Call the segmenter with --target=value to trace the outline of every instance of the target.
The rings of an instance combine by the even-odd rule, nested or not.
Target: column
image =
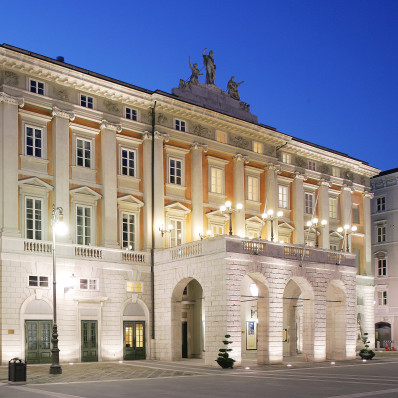
[[[275,218],[279,208],[278,203],[278,198],[277,175],[277,169],[274,165],[270,164],[265,167],[266,174],[265,175],[265,196],[266,200],[265,207],[265,211],[272,209],[274,213],[273,216]],[[272,222],[267,222],[265,227],[266,235],[266,239],[269,240],[271,239],[271,227],[273,230],[274,241],[278,242],[278,220],[276,219]]]
[[[234,199],[232,205],[235,209],[239,202],[243,206],[241,210],[233,215],[233,234],[238,236],[245,237],[245,180],[244,165],[247,160],[243,155],[239,154],[233,157],[234,162],[233,189],[234,195]]]
[[[120,133],[122,129],[120,125],[111,123],[105,120],[100,123],[101,135],[102,181],[103,190],[102,209],[102,246],[107,247],[119,248],[118,239],[118,227],[117,196],[117,156],[116,133]]]
[[[0,220],[1,234],[8,236],[20,236],[18,225],[18,162],[19,158],[18,153],[18,137],[20,136],[18,126],[18,106],[23,108],[24,102],[23,98],[13,97],[3,92],[0,92],[0,149],[1,179],[0,190],[1,205]]]
[[[371,200],[374,195],[366,191],[363,195],[363,214],[362,216],[364,228],[363,233],[364,231],[364,271],[366,276],[372,276],[372,266],[371,243],[371,228],[372,230],[371,223]]]
[[[207,152],[207,146],[199,144],[196,142],[191,145],[191,203],[192,207],[191,216],[191,225],[192,241],[200,239],[199,233],[204,234],[203,225],[203,178],[202,151]]]
[[[344,227],[344,225],[349,225],[351,228],[351,212],[352,208],[351,195],[352,191],[350,187],[349,187],[345,185],[341,188],[340,202],[341,222],[341,226]],[[346,237],[347,240],[348,238],[348,243],[350,251],[352,251],[351,238],[351,234]],[[346,244],[345,242],[344,247],[346,247],[347,243]]]
[[[319,240],[319,248],[330,249],[329,240],[329,229],[330,231],[329,222],[329,189],[330,185],[328,181],[321,180],[319,183],[318,209],[318,214],[319,224],[317,225],[321,226],[321,221],[326,219],[327,223],[326,226],[319,229],[320,233]]]
[[[151,216],[152,202],[152,136],[150,133],[146,132],[143,137],[143,158],[142,162],[143,166],[143,174],[142,178],[143,186],[143,200],[144,204],[143,209],[143,251],[149,250],[152,246],[152,236],[151,238],[152,230]]]
[[[53,121],[52,124],[53,151],[54,192],[53,201],[56,207],[62,207],[65,222],[68,226],[72,225],[70,220],[69,187],[69,156],[70,152],[69,137],[69,121],[73,121],[75,118],[75,113],[59,109],[58,107],[54,106],[52,112]],[[67,236],[61,236],[56,239],[62,241],[71,241],[71,230],[69,227]]]
[[[305,178],[303,175],[296,173],[292,186],[292,216],[294,224],[295,229],[293,232],[293,244],[304,244],[304,190],[303,183]]]

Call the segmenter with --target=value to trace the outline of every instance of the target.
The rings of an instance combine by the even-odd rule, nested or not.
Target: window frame
[[[93,245],[94,235],[94,228],[95,228],[93,220],[94,218],[94,208],[92,205],[82,204],[77,204],[76,203],[74,216],[75,220],[75,240],[76,244],[84,246],[89,246]],[[78,207],[81,207],[85,209],[90,209],[90,231],[89,242],[87,243],[79,243],[78,226]],[[86,242],[87,237],[85,233],[81,236],[83,236],[83,241]],[[84,232],[86,229],[86,224],[84,223],[82,227]],[[83,214],[83,221],[86,217],[85,213]]]
[[[285,152],[281,152],[281,162],[287,164],[291,165],[292,163],[292,157],[290,153]]]
[[[290,190],[288,185],[282,184],[278,184],[278,208],[285,209],[290,209]],[[282,201],[281,198],[281,189],[287,192],[282,192]],[[286,206],[283,206],[283,205],[286,200]],[[281,205],[282,203],[282,207]]]
[[[175,130],[183,132],[187,132],[187,122],[184,120],[175,118],[174,121],[174,128]]]
[[[138,232],[137,217],[138,216],[137,212],[122,210],[121,208],[120,213],[120,242],[122,250],[136,251],[137,249],[137,230]],[[125,241],[123,235],[124,237],[124,225],[123,220],[125,215],[134,217],[134,229],[133,233],[134,239],[134,243],[133,241],[132,243],[128,237],[127,243],[128,243],[127,247],[123,245]],[[131,232],[129,228],[128,235],[130,237]],[[130,244],[133,243],[132,245]]]
[[[137,178],[138,167],[138,163],[137,165],[138,160],[137,156],[138,152],[137,148],[134,148],[123,145],[119,145],[119,175],[123,176],[124,177],[128,177]],[[127,151],[129,155],[130,152],[134,153],[134,160],[133,175],[129,175],[129,170],[131,169],[129,165],[125,166],[127,167],[128,174],[124,174],[123,173],[123,157],[122,155],[123,151]],[[130,159],[128,156],[127,161],[129,164]]]
[[[44,96],[47,94],[46,85],[46,83],[40,80],[35,79],[33,78],[29,78],[28,81],[28,90],[31,94],[32,93]],[[32,89],[32,83],[35,82],[36,84],[36,88],[33,92]],[[38,92],[39,90],[40,92],[39,84],[43,85],[42,86],[42,93]]]
[[[379,223],[377,224],[376,225],[376,242],[378,243],[382,243],[386,242],[386,223]]]
[[[260,198],[260,180],[259,176],[256,176],[249,174],[246,177],[246,199],[249,201],[255,202],[259,202]],[[252,189],[250,192],[250,185],[252,185]],[[254,185],[249,182],[255,183]]]
[[[138,121],[138,110],[134,108],[131,108],[126,106],[124,109],[124,118],[128,120],[134,121]],[[129,111],[132,117],[127,117],[128,111]]]
[[[79,280],[79,290],[82,291],[98,291],[99,289],[99,279],[97,278],[90,278],[80,277]],[[86,280],[87,282],[87,286],[86,288],[82,288],[82,281],[83,281]],[[95,282],[95,288],[92,288],[90,287],[92,282]]]
[[[209,177],[210,181],[209,186],[209,192],[211,193],[223,195],[225,194],[225,169],[214,165],[210,165],[212,166],[209,166]],[[215,189],[213,189],[213,179],[215,179]],[[214,177],[213,174],[213,170],[214,172]]]
[[[126,280],[126,293],[142,294],[144,291],[144,283],[141,281],[132,281]],[[140,284],[140,291],[137,291],[136,289],[136,285]],[[129,285],[133,287],[133,289],[129,289]]]
[[[308,160],[307,166],[308,170],[315,171],[316,171],[316,162],[313,160]]]
[[[314,192],[304,192],[304,213],[308,215],[312,215],[314,211]],[[311,197],[311,205],[309,209],[309,206],[307,204],[307,196],[310,197]],[[308,211],[309,210],[311,211]]]
[[[375,203],[376,201],[376,212],[381,212],[386,210],[386,197],[384,196],[379,196],[381,197],[377,197]],[[380,200],[380,204],[379,202]]]
[[[43,235],[44,235],[44,227],[43,223],[44,215],[44,211],[45,209],[43,208],[44,200],[43,198],[31,196],[32,195],[24,195],[24,220],[25,218],[24,228],[25,238],[27,239],[38,240],[45,240]],[[33,237],[28,237],[27,220],[27,202],[28,200],[32,200],[34,204],[37,200],[41,203],[40,212],[40,224],[41,226],[40,231],[40,235],[41,235],[40,239],[36,238],[36,226],[35,228],[36,212],[35,214],[36,207],[34,206],[33,212],[33,216],[32,221],[33,227],[32,229]]]
[[[332,176],[335,177],[339,178],[341,177],[341,173],[340,168],[336,166],[332,166]]]
[[[360,205],[358,204],[353,203],[352,206],[352,224],[360,224]]]
[[[79,105],[82,107],[89,109],[94,109],[95,102],[93,97],[87,94],[81,93],[79,93]],[[83,101],[87,102],[86,103],[86,105],[83,105]],[[83,100],[82,96],[86,98]],[[89,105],[91,101],[91,106],[89,106]]]
[[[30,273],[27,277],[27,284],[28,288],[37,288],[48,289],[50,286],[50,279],[48,275],[43,275],[35,274],[37,275],[31,274]],[[36,277],[37,279],[37,283],[36,285],[32,285],[31,282],[31,277]],[[47,280],[47,285],[43,285],[42,278],[46,278]]]
[[[184,171],[184,159],[175,156],[169,155],[167,157],[167,168],[168,184],[171,184],[179,186],[185,186],[183,177]],[[176,162],[174,166],[171,165],[172,162]],[[180,171],[180,176],[178,176],[178,168]],[[180,163],[180,167],[176,167],[178,163]],[[174,168],[174,175],[172,175],[172,171]],[[175,181],[173,182],[172,180],[174,177]],[[178,181],[178,177],[180,180],[179,184]]]
[[[383,257],[376,257],[376,271],[377,277],[386,277],[387,275],[387,259],[384,255]],[[381,263],[383,264],[380,264]]]
[[[228,137],[226,132],[221,131],[217,130],[216,133],[215,138],[217,142],[225,144],[228,144]]]
[[[335,220],[339,219],[338,218],[338,199],[334,197],[329,197],[329,218]],[[332,207],[331,204],[331,203],[334,203]]]
[[[388,294],[387,290],[378,290],[377,293],[377,305],[380,306],[387,306],[388,304]]]

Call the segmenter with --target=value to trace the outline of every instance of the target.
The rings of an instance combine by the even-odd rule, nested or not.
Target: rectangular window
[[[225,226],[221,225],[212,224],[211,227],[211,231],[213,236],[222,235],[226,234],[225,233]]]
[[[83,290],[97,290],[98,286],[98,283],[96,279],[80,279],[80,289]]]
[[[336,177],[340,177],[340,169],[337,167],[333,166],[332,169],[332,176]]]
[[[121,174],[126,176],[135,177],[135,167],[136,151],[123,148],[121,150]]]
[[[385,225],[380,225],[378,226],[377,227],[377,242],[385,242],[386,240],[386,229]]]
[[[93,97],[88,96],[83,94],[81,94],[80,97],[80,105],[83,107],[90,108],[88,109],[93,109],[93,104],[94,102]]]
[[[215,167],[211,167],[211,192],[216,193],[222,194],[223,192],[223,186],[224,170]]]
[[[353,204],[352,211],[352,223],[355,224],[359,224],[360,221],[359,216],[359,205],[355,204]]]
[[[289,187],[288,186],[280,185],[278,187],[278,204],[279,208],[282,208],[287,209],[288,207],[288,200],[289,196],[288,195],[289,191]]]
[[[282,158],[281,158],[283,163],[290,164],[291,164],[291,155],[287,153],[282,153]]]
[[[129,250],[135,250],[135,215],[133,214],[123,213],[122,216],[122,247]]]
[[[76,208],[76,240],[77,244],[84,245],[91,245],[92,232],[91,227],[92,223],[91,216],[91,207],[81,206],[77,205]]]
[[[31,79],[30,78],[29,90],[30,92],[42,95],[44,95],[44,83],[42,82]]]
[[[378,305],[381,306],[387,305],[387,291],[378,291]]]
[[[386,207],[385,206],[385,197],[380,197],[376,199],[376,209],[378,212],[381,211],[385,211]]]
[[[259,153],[262,154],[263,152],[263,144],[259,142],[253,141],[253,150],[255,153]]]
[[[142,293],[143,291],[143,289],[142,282],[127,281],[126,286],[126,290],[127,292],[136,293]]]
[[[216,136],[216,140],[221,143],[226,143],[227,141],[227,136],[225,132],[217,131]]]
[[[177,159],[171,158],[169,158],[169,183],[178,185],[182,185],[182,161]]]
[[[29,286],[32,287],[47,287],[49,286],[48,281],[48,276],[41,276],[33,275],[29,275]]]
[[[335,198],[329,198],[329,218],[336,219],[337,219],[337,199]]]
[[[330,250],[334,250],[337,251],[338,249],[338,245],[334,244],[330,244]]]
[[[316,165],[315,161],[309,160],[308,163],[308,169],[314,171],[316,170]]]
[[[185,132],[186,130],[186,122],[182,120],[175,119],[175,129],[180,131]]]
[[[181,220],[170,220],[170,224],[174,227],[173,228],[170,233],[170,247],[174,247],[182,244],[183,242],[183,229],[182,231],[183,224]]]
[[[81,139],[83,138],[77,138],[76,141],[76,162],[77,166],[88,167],[86,168],[91,168],[91,147],[92,143],[91,140]]]
[[[26,198],[25,203],[25,235],[27,239],[31,239],[42,240],[42,199]]]
[[[257,177],[249,176],[247,178],[247,199],[253,201],[258,201],[259,199],[259,180]]]
[[[306,191],[305,196],[305,213],[308,214],[313,214],[313,193],[307,193]]]
[[[386,259],[379,259],[377,260],[378,270],[378,276],[386,276],[386,270],[387,264]]]
[[[25,131],[25,141],[26,155],[31,156],[42,158],[43,136],[43,130],[39,128],[34,127],[26,126]]]
[[[137,110],[130,108],[126,107],[125,110],[125,118],[130,120],[137,121]]]

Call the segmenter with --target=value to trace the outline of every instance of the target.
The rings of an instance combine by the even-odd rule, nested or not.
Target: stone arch
[[[332,280],[328,285],[326,293],[326,359],[345,360],[347,356],[346,349],[346,293],[344,283],[340,280]]]
[[[293,276],[286,283],[283,295],[283,327],[284,331],[283,348],[283,352],[284,356],[292,356],[302,354],[304,360],[311,361],[314,359],[314,343],[315,321],[314,310],[315,306],[313,289],[310,283],[305,277]]]

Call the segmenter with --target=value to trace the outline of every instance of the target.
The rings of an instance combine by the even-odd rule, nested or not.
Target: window
[[[337,199],[335,198],[329,198],[329,217],[335,219],[337,219]]]
[[[385,225],[378,225],[377,228],[377,242],[385,242],[386,240],[386,229]]]
[[[135,177],[135,171],[136,151],[134,150],[127,149],[125,148],[121,148],[121,174],[127,176],[131,177]]]
[[[127,281],[126,286],[126,290],[127,292],[136,293],[142,293],[143,291],[143,287],[142,282]]]
[[[169,161],[169,183],[178,185],[182,185],[182,161],[178,159],[172,158],[170,156]]]
[[[330,244],[330,250],[334,250],[337,251],[338,249],[338,245],[336,244]]]
[[[186,122],[182,120],[175,119],[175,129],[180,131],[185,132],[186,130]]]
[[[173,228],[170,233],[170,247],[174,247],[182,244],[183,242],[183,229],[182,231],[183,226],[183,222],[184,221],[180,220],[171,219],[170,222],[173,227]]]
[[[94,102],[93,97],[88,96],[83,94],[81,94],[80,97],[80,105],[83,107],[90,108],[88,109],[93,109]]]
[[[379,211],[384,211],[386,210],[385,203],[385,197],[378,197],[376,200],[376,209],[379,213]]]
[[[255,153],[259,153],[262,154],[263,152],[263,144],[259,142],[253,141],[253,150]]]
[[[43,130],[40,128],[28,126],[25,126],[25,149],[26,155],[40,158],[42,157],[43,141]]]
[[[249,176],[247,178],[247,199],[253,201],[258,201],[259,199],[259,180],[257,177]]]
[[[135,240],[136,228],[135,215],[133,214],[123,213],[122,216],[122,247],[129,250],[135,250]]]
[[[280,185],[278,187],[278,204],[279,208],[282,208],[287,209],[288,207],[288,200],[289,196],[288,195],[289,191],[289,187],[288,186]]]
[[[88,168],[91,168],[91,156],[92,152],[91,147],[92,143],[91,140],[88,140],[80,138],[76,138],[76,165]]]
[[[76,208],[76,240],[77,244],[84,245],[90,245],[92,236],[91,226],[92,222],[91,215],[92,209],[89,207],[77,205]]]
[[[309,160],[308,163],[308,169],[314,171],[316,170],[316,165],[315,161]]]
[[[287,153],[282,153],[282,157],[281,158],[282,162],[287,164],[291,164],[291,155]]]
[[[211,182],[210,191],[214,193],[218,193],[221,194],[223,193],[223,189],[224,183],[223,185],[224,174],[224,170],[215,167],[211,167],[210,172],[211,178]]]
[[[137,121],[137,110],[130,108],[126,107],[125,110],[125,118],[130,120]]]
[[[377,292],[378,296],[378,305],[381,306],[387,305],[387,291],[379,291]]]
[[[30,92],[42,95],[44,95],[44,83],[36,80],[30,79],[29,84],[29,90]]]
[[[359,219],[359,205],[355,204],[353,204],[352,211],[352,223],[355,224],[359,224],[360,220]]]
[[[340,177],[340,169],[337,167],[333,166],[332,169],[332,176],[336,177]]]
[[[31,239],[42,240],[42,200],[28,197],[25,197],[25,235],[27,239]]]
[[[49,287],[48,276],[41,276],[33,275],[29,275],[29,287]]]
[[[98,283],[97,279],[80,279],[80,289],[83,290],[97,290],[98,288]]]
[[[225,226],[223,225],[211,224],[211,229],[210,227],[213,236],[222,235],[226,234],[225,233]]]
[[[217,131],[216,136],[216,140],[219,142],[223,143],[227,143],[227,136],[225,132]]]
[[[308,214],[312,214],[313,212],[313,193],[307,193],[306,191],[305,196],[305,213]]]
[[[385,276],[387,275],[386,270],[387,272],[387,262],[385,258],[381,258],[377,259],[377,275],[380,276]]]

